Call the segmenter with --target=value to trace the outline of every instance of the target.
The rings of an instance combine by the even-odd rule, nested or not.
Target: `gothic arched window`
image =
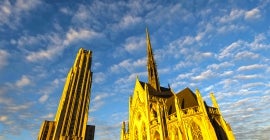
[[[191,127],[191,129],[193,140],[203,140],[203,138],[201,130],[199,126],[194,122],[192,122]]]

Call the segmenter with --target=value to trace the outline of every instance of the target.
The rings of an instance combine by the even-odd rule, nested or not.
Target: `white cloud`
[[[96,83],[101,83],[106,79],[106,75],[105,74],[101,72],[96,72],[98,73],[94,73],[93,76],[93,82]]]
[[[93,70],[95,70],[102,66],[103,65],[99,62],[94,62],[93,66]]]
[[[145,38],[141,37],[130,37],[126,39],[124,46],[125,50],[129,52],[130,53],[134,53],[134,51],[138,52],[138,50],[140,50],[146,46],[146,43]]]
[[[72,28],[70,28],[68,32],[66,34],[66,38],[63,42],[64,45],[68,45],[72,43],[73,42],[80,40],[87,40],[91,39],[95,37],[101,36],[101,34],[92,30],[86,29],[80,29],[76,30]]]
[[[9,6],[5,5],[4,4],[1,8],[5,15],[6,14],[8,17],[11,13],[11,11]]]
[[[254,53],[249,51],[240,51],[242,52],[237,52],[239,53],[235,54],[234,58],[237,60],[248,59],[255,59],[259,58],[259,54]]]
[[[88,19],[89,19],[90,15],[90,11],[88,10],[86,6],[82,5],[80,5],[78,9],[79,10],[75,12],[77,13],[75,13],[73,19],[74,17],[74,20],[80,21],[84,21]],[[62,12],[67,13],[68,13],[68,11],[63,9]]]
[[[142,20],[140,17],[138,17],[130,15],[125,15],[121,20],[118,25],[120,28],[125,28],[138,23]]]
[[[203,91],[207,92],[213,89],[214,87],[214,85],[211,85],[203,89]]]
[[[122,61],[118,64],[116,64],[110,67],[111,72],[116,73],[118,73],[124,70],[128,71],[129,72],[133,72],[136,68],[144,66],[146,66],[146,58],[140,58],[142,59],[138,59],[132,62],[132,60],[131,59],[127,59]]]
[[[38,100],[39,102],[40,103],[44,103],[49,99],[51,92],[52,94],[54,90],[59,87],[59,85],[65,82],[65,78],[58,78],[54,79],[51,83],[50,81],[50,84],[42,89],[39,90],[38,93],[41,94],[41,98],[40,96]]]
[[[179,70],[179,69],[187,67],[192,65],[193,64],[189,61],[181,61],[175,65],[173,69],[175,70]]]
[[[219,75],[221,76],[231,76],[233,73],[233,71],[224,71],[224,72]]]
[[[244,15],[244,10],[236,9],[232,9],[229,14],[230,15],[226,15],[220,18],[219,21],[221,23],[226,23],[231,22],[240,18]]]
[[[8,94],[8,88],[6,88],[0,87],[0,104],[6,105],[10,105],[13,101],[13,99],[9,97],[7,97],[5,96],[7,92]]]
[[[259,64],[252,64],[254,65],[242,66],[237,69],[237,71],[242,71],[251,70],[258,69],[266,67],[265,65]]]
[[[259,34],[254,37],[254,41],[250,43],[250,48],[253,50],[268,49],[270,48],[270,44],[266,42],[267,40],[267,36],[265,34],[261,33]]]
[[[136,77],[139,76],[137,77],[143,76],[141,77],[146,77],[147,73],[148,72],[141,72],[137,73],[133,73],[128,76],[127,76],[123,78],[118,79],[115,83],[118,84],[129,84],[135,81]]]
[[[189,79],[193,74],[194,73],[185,73],[183,74],[179,74],[176,79],[177,80]]]
[[[258,74],[253,74],[251,75],[237,75],[234,77],[238,79],[245,80],[252,79],[259,78],[262,76]]]
[[[131,15],[129,12],[128,14],[120,16],[121,17],[114,17],[118,19],[116,20],[117,22],[112,24],[110,27],[112,30],[116,32],[120,30],[124,30],[130,28],[131,28],[142,22],[142,17],[135,15]]]
[[[49,41],[50,35],[38,35],[34,36],[24,35],[25,36],[21,36],[16,42],[13,38],[11,41],[12,44],[16,44],[20,47],[28,47],[36,45],[42,42],[42,43],[45,42],[43,43],[50,41],[50,39]]]
[[[257,19],[261,17],[260,10],[257,8],[253,8],[255,9],[251,9],[250,11],[245,12],[245,19],[250,20],[252,20]]]
[[[91,102],[90,109],[89,111],[92,112],[94,112],[104,105],[105,103],[104,99],[108,98],[114,95],[113,93],[96,93],[96,96],[93,98],[92,98],[90,102]]]
[[[70,9],[66,7],[61,7],[59,10],[60,12],[67,15],[71,15],[72,13],[71,9]]]
[[[85,41],[93,39],[93,38],[102,36],[101,34],[89,29],[78,29],[76,30],[72,28],[71,27],[67,33],[66,33],[65,37],[61,37],[62,35],[55,33],[51,33],[43,35],[31,36],[24,36],[20,38],[17,42],[18,46],[32,45],[39,42],[44,42],[43,46],[40,46],[44,48],[37,51],[30,51],[26,50],[27,53],[26,60],[30,62],[37,62],[43,60],[52,60],[55,56],[60,55],[61,55],[63,51],[66,47],[72,43],[79,41]]]
[[[244,89],[255,87],[262,86],[266,86],[266,84],[262,82],[256,82],[252,83],[249,83],[242,86],[243,90]]]
[[[63,48],[60,46],[55,46],[51,48],[49,48],[46,50],[42,50],[35,52],[28,53],[30,54],[26,56],[26,59],[31,62],[37,62],[41,60],[48,59],[50,60],[51,59],[56,55],[60,53],[58,52],[61,52]]]
[[[17,112],[20,111],[25,110],[31,107],[33,103],[32,102],[28,102],[28,103],[17,105],[11,105],[7,106],[6,110],[7,108],[7,111],[13,112]]]
[[[10,28],[13,29],[15,29],[20,23],[21,19],[31,11],[40,5],[42,2],[38,0],[18,0],[15,2],[11,2],[8,0],[4,0],[4,2],[1,2],[0,9],[0,26],[5,25]]]
[[[20,88],[24,87],[31,84],[31,81],[29,77],[25,75],[22,75],[21,79],[17,81],[16,81],[15,85]]]
[[[8,64],[7,60],[10,55],[9,54],[7,51],[3,50],[0,49],[0,69],[1,69]]]
[[[232,88],[233,85],[237,85],[239,83],[238,80],[230,78],[226,79],[224,79],[219,82],[218,85],[222,85],[223,87],[223,89]]]
[[[38,47],[42,48],[37,51],[31,51],[27,50],[27,47],[21,47],[22,50],[27,53],[26,58],[27,61],[32,62],[36,62],[47,59],[48,60],[54,59],[52,58],[55,56],[60,55],[64,48],[62,39],[60,35],[56,33],[48,33],[48,34],[32,36],[22,36],[22,37],[18,39],[17,44],[20,46],[24,46],[40,44],[41,46]],[[30,41],[27,41],[28,40]]]
[[[38,101],[41,103],[42,103],[46,102],[49,97],[49,95],[47,94],[45,94],[41,96]]]
[[[8,116],[3,115],[1,116],[0,117],[0,122],[4,122],[8,120]]]
[[[234,66],[234,64],[229,62],[221,62],[223,63],[216,64],[212,64],[208,66],[207,65],[207,69],[211,69],[218,70],[222,68],[231,67],[229,66]]]
[[[197,51],[195,52],[193,53],[195,54],[190,55],[192,59],[193,60],[200,61],[206,58],[211,58],[213,55],[213,53],[209,52],[201,52]]]
[[[90,108],[89,112],[94,112],[104,105],[106,103],[103,101],[97,101],[99,102],[94,102],[90,103],[93,105],[91,106],[90,104]]]
[[[197,34],[195,38],[196,41],[198,41],[202,40],[205,35],[205,33],[203,32],[201,32]]]
[[[106,93],[97,93],[97,95],[90,101],[95,102],[101,101],[101,100],[110,96],[112,96],[110,94]]]
[[[236,41],[238,42],[234,42],[228,46],[221,50],[221,51],[218,56],[219,59],[221,59],[231,56],[233,56],[234,52],[237,48],[241,47],[241,43],[242,44],[244,43],[241,41]]]
[[[49,119],[52,119],[54,117],[54,113],[50,113],[48,114],[40,117],[47,120]]]
[[[211,70],[207,70],[203,72],[200,74],[201,75],[191,77],[192,80],[203,80],[213,77],[215,75]]]
[[[199,42],[196,38],[196,36],[192,36],[188,35],[188,36],[181,37],[176,39],[176,40],[171,41],[165,48],[158,52],[157,51],[157,56],[163,58],[167,56],[172,56],[176,58],[183,57],[187,60],[191,59],[194,60],[198,60],[202,58],[206,58],[211,56],[214,55],[210,52],[202,52],[198,51],[196,47],[193,47],[195,43],[198,46]]]
[[[233,31],[234,32],[238,32],[243,30],[247,28],[246,27],[242,25],[233,24],[227,25],[228,24],[221,26],[217,28],[217,32],[223,34]]]
[[[110,70],[115,73],[119,73],[122,68],[126,68],[124,69],[130,68],[128,67],[132,64],[129,63],[131,63],[131,59],[127,59],[122,61],[118,64],[116,64],[111,67]]]

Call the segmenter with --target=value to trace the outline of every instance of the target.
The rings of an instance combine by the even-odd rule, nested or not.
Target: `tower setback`
[[[235,140],[234,136],[230,126],[223,118],[216,100],[213,93],[211,93],[211,98],[213,103],[213,107],[207,105],[204,101],[199,90],[193,91],[188,88],[186,88],[176,93],[169,87],[163,87],[159,85],[159,82],[157,70],[153,54],[148,30],[146,28],[147,61],[148,82],[143,82],[136,78],[135,86],[133,94],[129,100],[129,118],[128,122],[123,122],[121,130],[121,140]]]
[[[94,139],[94,134],[95,126],[87,125],[90,100],[90,95],[92,80],[91,64],[92,58],[92,52],[88,50],[85,50],[81,48],[77,54],[73,67],[70,70],[67,76],[63,91],[55,117],[54,121],[49,121],[45,120],[42,125],[38,136],[38,140],[90,140]]]

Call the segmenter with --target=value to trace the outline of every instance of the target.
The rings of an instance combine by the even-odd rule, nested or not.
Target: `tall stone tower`
[[[136,79],[134,91],[129,100],[129,118],[128,122],[123,122],[121,132],[121,140],[235,140],[234,136],[230,126],[223,118],[216,100],[213,93],[210,94],[213,103],[213,107],[206,104],[201,96],[201,95],[198,89],[194,94],[188,87],[176,93],[169,87],[162,87],[159,82],[157,70],[150,41],[148,30],[146,29],[147,59],[148,83],[140,81]]]
[[[85,50],[81,48],[77,55],[73,66],[70,70],[67,76],[63,91],[55,117],[55,121],[49,121],[45,120],[42,125],[38,136],[38,140],[92,140],[94,137],[94,131],[95,127],[91,125],[87,125],[90,100],[90,95],[92,80],[91,64],[92,58],[92,52],[88,50]]]

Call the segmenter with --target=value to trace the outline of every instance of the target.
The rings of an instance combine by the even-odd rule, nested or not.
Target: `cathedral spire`
[[[160,91],[160,85],[159,81],[158,76],[156,65],[154,58],[154,56],[152,50],[150,39],[149,32],[148,34],[148,30],[146,27],[146,36],[147,52],[147,61],[148,77],[148,82],[152,87],[158,91]]]

